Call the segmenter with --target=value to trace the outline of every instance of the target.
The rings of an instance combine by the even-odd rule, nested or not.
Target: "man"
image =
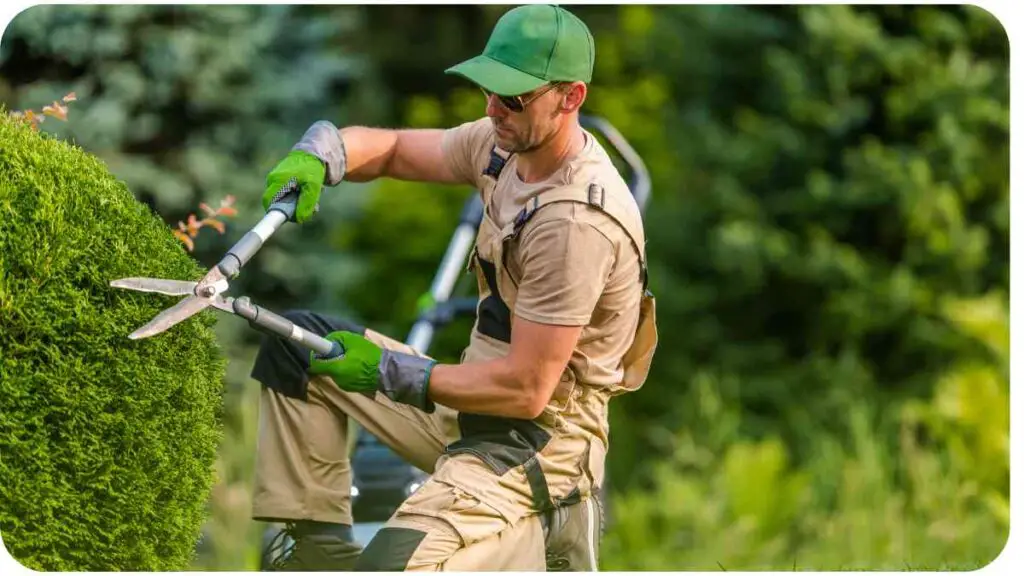
[[[600,517],[596,492],[602,484],[608,441],[607,405],[611,396],[638,388],[646,377],[656,342],[653,299],[646,290],[645,241],[639,211],[628,189],[602,148],[578,123],[578,112],[586,97],[594,61],[594,43],[588,28],[568,10],[531,4],[508,11],[497,23],[483,54],[447,70],[477,84],[486,94],[486,117],[448,130],[389,130],[315,123],[267,179],[264,205],[293,178],[301,187],[296,220],[304,222],[314,213],[322,185],[384,177],[475,186],[486,207],[470,263],[480,290],[477,320],[459,365],[440,364],[370,329],[305,311],[287,312],[291,321],[340,343],[346,353],[339,359],[323,360],[282,339],[265,340],[252,372],[263,384],[253,517],[287,524],[297,544],[282,569],[381,570],[596,570]],[[346,447],[347,417],[352,417],[407,460],[433,475],[399,509],[362,552],[351,541],[350,473]]]

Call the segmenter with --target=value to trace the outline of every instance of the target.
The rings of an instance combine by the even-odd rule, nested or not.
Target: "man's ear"
[[[587,92],[587,85],[582,82],[573,82],[565,87],[562,98],[561,107],[564,112],[573,112],[579,110],[586,98]]]

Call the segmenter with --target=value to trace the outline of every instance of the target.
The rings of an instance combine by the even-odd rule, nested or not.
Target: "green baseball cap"
[[[562,81],[590,81],[594,63],[594,41],[589,29],[579,18],[562,8],[550,5],[531,4],[515,8],[504,14],[496,24],[482,54],[447,69],[446,73],[462,76],[489,91],[502,96],[513,96],[530,92],[549,82]]]

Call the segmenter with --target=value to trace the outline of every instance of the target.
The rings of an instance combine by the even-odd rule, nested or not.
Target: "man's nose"
[[[497,96],[493,94],[487,94],[486,97],[487,104],[486,105],[486,116],[493,118],[502,118],[506,116],[508,112],[500,102]]]

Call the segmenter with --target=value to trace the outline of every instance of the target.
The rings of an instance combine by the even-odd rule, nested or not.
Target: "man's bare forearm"
[[[539,411],[536,406],[545,404],[537,400],[541,392],[529,375],[516,372],[506,357],[497,359],[453,365],[441,364],[434,366],[429,380],[428,395],[433,401],[461,412],[526,419],[533,419]]]
[[[539,324],[516,316],[512,327],[512,343],[508,355],[491,360],[474,361],[456,365],[436,365],[431,372],[427,389],[427,396],[435,402],[463,412],[527,419],[537,418],[550,400],[566,367],[583,327]]]

